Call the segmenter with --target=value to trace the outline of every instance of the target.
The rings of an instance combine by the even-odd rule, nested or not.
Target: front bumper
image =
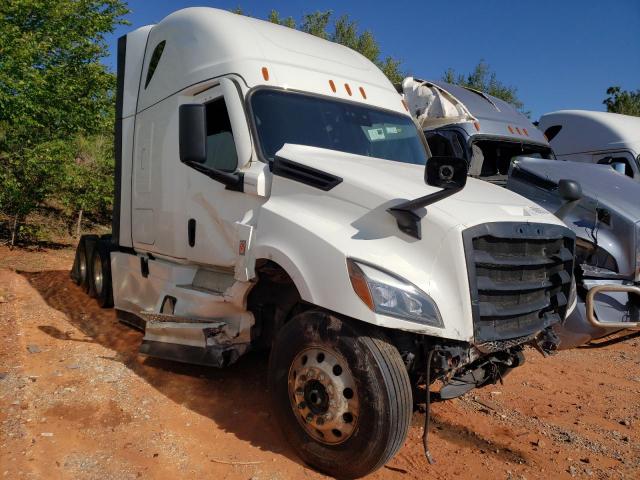
[[[600,284],[594,286],[589,289],[586,297],[586,317],[588,322],[593,326],[597,328],[620,329],[640,329],[640,322],[638,318],[639,302],[634,302],[630,294],[634,294],[640,299],[640,286],[635,285],[615,284]],[[626,304],[627,308],[615,310],[615,306],[608,308],[621,313],[622,313],[622,320],[615,319],[599,320],[596,311],[597,304],[596,297],[599,294],[606,294],[609,298],[614,298],[612,294],[626,294],[627,299]]]
[[[640,295],[635,299],[632,296],[640,294],[640,283],[632,283],[608,280],[585,280],[581,286],[587,291],[586,296],[578,298],[577,306],[562,325],[555,325],[554,329],[560,340],[560,349],[566,349],[573,348],[623,329],[640,329]]]

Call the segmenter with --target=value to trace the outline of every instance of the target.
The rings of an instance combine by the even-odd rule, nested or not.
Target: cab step
[[[143,355],[175,361],[216,367],[220,368],[232,364],[244,353],[248,350],[249,344],[233,342],[237,335],[233,335],[224,320],[183,317],[173,315],[148,312],[140,312],[140,316],[146,321],[145,334],[139,351]]]

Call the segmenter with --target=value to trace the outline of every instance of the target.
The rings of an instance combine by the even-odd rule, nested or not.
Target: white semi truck
[[[417,394],[439,378],[444,387],[426,398],[448,399],[498,380],[523,361],[522,350],[527,344],[547,353],[558,343],[550,328],[568,313],[575,235],[552,214],[510,191],[467,177],[466,163],[456,158],[431,157],[426,142],[391,83],[374,64],[348,48],[284,27],[210,8],[190,8],[173,13],[158,24],[137,29],[118,40],[115,201],[111,236],[84,236],[79,243],[72,276],[105,307],[114,305],[119,319],[145,331],[141,354],[219,367],[229,365],[250,349],[270,348],[269,386],[277,419],[293,447],[305,462],[324,472],[349,479],[365,475],[386,463],[404,443]]]

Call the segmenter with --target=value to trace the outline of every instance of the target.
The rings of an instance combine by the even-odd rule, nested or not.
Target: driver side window
[[[607,156],[600,159],[596,162],[599,164],[609,165],[617,171],[625,175],[633,178],[634,174],[633,169],[629,161],[626,157],[618,156]]]
[[[227,172],[235,172],[238,162],[237,153],[226,105],[223,97],[221,97],[205,105],[207,130],[207,159],[204,165],[210,168],[220,170]]]

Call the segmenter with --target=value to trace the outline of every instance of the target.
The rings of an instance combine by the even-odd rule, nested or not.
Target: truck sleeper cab
[[[640,183],[640,121],[638,117],[613,113],[581,110],[564,110],[545,114],[540,117],[539,127],[544,133],[559,160],[610,165],[621,173]]]
[[[624,123],[628,130],[638,119],[627,120],[626,116],[598,112],[564,111],[543,115],[539,130],[512,106],[497,98],[456,85],[408,78],[403,83],[403,91],[413,113],[423,126],[431,151],[435,155],[456,155],[466,160],[470,166],[469,175],[503,186],[536,202],[549,211],[558,212],[577,235],[576,259],[577,305],[562,326],[556,325],[561,349],[572,348],[623,329],[638,328],[640,316],[640,207],[636,201],[640,193],[637,183],[612,169],[604,165],[582,164],[575,161],[556,161],[556,144],[567,154],[570,148],[578,151],[577,142],[607,145],[612,151],[624,144],[632,153],[633,135],[622,135],[618,124]],[[582,198],[568,209],[566,199],[561,198],[559,184],[562,179],[575,180],[581,184]],[[580,160],[574,155],[557,155],[557,160]],[[584,151],[582,161],[589,162],[592,156]],[[609,156],[606,165],[621,161]]]
[[[404,444],[419,385],[429,385],[439,378],[447,385],[436,395],[445,400],[497,380],[521,363],[526,344],[548,353],[558,343],[551,330],[568,312],[575,235],[552,215],[512,192],[470,178],[455,159],[431,157],[424,139],[392,85],[375,65],[350,49],[288,28],[210,8],[190,8],[173,13],[158,24],[133,31],[119,41],[114,225],[111,238],[84,237],[79,244],[73,276],[106,306],[113,303],[119,318],[144,330],[141,354],[220,367],[231,364],[250,349],[270,347],[269,384],[277,419],[301,459],[322,471],[343,478],[361,477],[385,464]]]

